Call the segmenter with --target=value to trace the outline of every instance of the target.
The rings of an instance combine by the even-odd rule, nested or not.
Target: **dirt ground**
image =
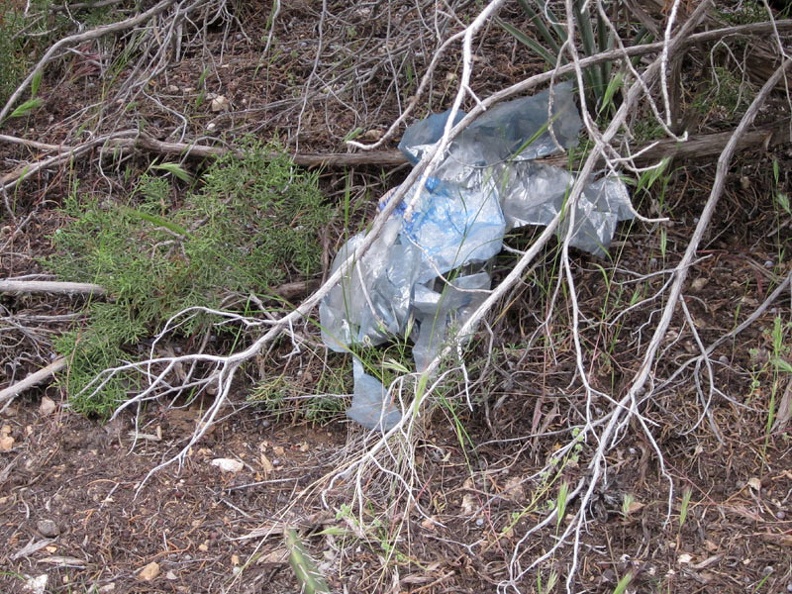
[[[552,548],[579,504],[580,493],[569,500],[565,516],[529,533],[546,516],[562,485],[586,484],[587,460],[596,444],[583,440],[552,477],[542,473],[548,460],[569,438],[569,427],[608,409],[609,400],[589,401],[576,374],[574,349],[559,350],[534,339],[547,301],[539,271],[515,292],[469,349],[470,377],[474,391],[470,408],[463,389],[449,388],[459,406],[437,408],[425,420],[415,448],[409,484],[389,480],[386,473],[361,478],[340,473],[373,439],[339,413],[310,422],[297,404],[280,411],[248,401],[251,386],[242,382],[220,419],[180,462],[151,473],[187,445],[208,403],[202,401],[176,406],[157,401],[108,421],[75,415],[58,383],[40,386],[0,405],[0,593],[293,593],[302,589],[289,560],[288,531],[293,529],[334,592],[492,593],[509,580],[523,592],[562,592],[572,563],[577,567],[569,591],[613,593],[623,575],[633,576],[626,592],[792,593],[792,378],[771,368],[773,321],[792,322],[790,288],[738,335],[721,343],[703,366],[672,375],[693,356],[744,321],[791,274],[792,220],[780,219],[771,194],[788,186],[792,147],[788,144],[741,151],[685,292],[686,313],[678,311],[654,374],[658,389],[623,432],[607,461],[606,480],[595,485],[584,524],[571,541],[524,575],[513,575]],[[271,5],[249,5],[227,26],[214,22],[206,39],[185,37],[182,55],[151,80],[135,111],[151,135],[170,141],[182,137],[222,145],[245,133],[279,139],[295,153],[345,153],[344,138],[358,127],[366,140],[376,140],[401,112],[414,90],[401,87],[405,72],[422,73],[439,41],[426,37],[419,4],[393,2],[385,18],[371,20],[380,3],[329,7],[325,46],[317,47],[320,2],[299,2],[281,7],[271,59],[262,62]],[[711,160],[676,161],[660,208],[652,195],[635,200],[641,214],[672,213],[660,248],[661,225],[646,223],[624,224],[614,245],[619,255],[613,263],[576,253],[574,274],[582,313],[594,320],[605,310],[608,281],[629,287],[639,276],[646,295],[661,291],[669,268],[682,257],[716,172]],[[0,277],[17,278],[44,273],[37,259],[52,251],[50,237],[62,222],[57,208],[69,191],[67,166],[42,171],[15,191],[0,228]],[[51,337],[69,327],[83,302],[78,296],[1,294],[3,389],[52,361]],[[30,120],[5,123],[3,133],[52,144],[72,138],[79,110],[95,102],[100,72],[87,49],[47,74],[44,105]],[[648,302],[625,313],[611,335],[589,334],[592,378],[604,392],[618,395],[640,363],[640,357],[663,303]],[[493,33],[482,42],[472,89],[482,97],[543,68],[540,61],[507,36]],[[331,200],[350,185],[370,216],[378,196],[405,173],[403,166],[382,170],[376,163],[349,169],[327,166],[321,182]],[[311,395],[311,369],[326,364],[318,332],[306,337],[307,352],[286,363],[265,359]],[[446,57],[418,117],[447,107],[454,90],[456,60]],[[97,166],[99,154],[73,164],[82,185],[99,192],[113,184]],[[35,156],[32,148],[0,142],[0,161],[4,172]],[[228,112],[195,100],[203,70],[207,90],[230,101]],[[343,236],[338,224],[327,231],[327,260],[336,252]],[[107,111],[103,126],[118,130],[125,115]],[[790,117],[788,107],[780,104],[759,123]],[[698,131],[717,130],[718,114],[710,113]],[[370,499],[361,509],[349,506],[362,488]],[[503,256],[494,275],[503,277],[514,260]],[[454,8],[465,19],[476,8],[463,2]],[[773,159],[782,165],[780,182],[770,173]],[[152,158],[144,152],[128,156],[131,164]],[[568,310],[557,317],[559,326],[570,323]],[[510,239],[518,246],[531,240],[524,234]],[[459,27],[452,18],[437,27]],[[518,18],[511,6],[504,18]]]

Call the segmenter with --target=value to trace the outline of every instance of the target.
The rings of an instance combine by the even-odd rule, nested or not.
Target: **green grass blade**
[[[599,112],[601,114],[610,106],[617,91],[621,89],[624,80],[623,73],[617,72],[609,81],[609,82],[600,101]]]
[[[591,56],[598,54],[590,13],[583,14],[581,8],[582,2],[577,0],[573,5],[574,16],[580,31],[584,55]],[[595,99],[602,97],[604,84],[601,69],[595,66],[591,68],[587,68],[585,72],[587,83],[590,87],[590,91]]]
[[[633,578],[632,574],[627,573],[620,579],[615,588],[612,594],[624,594],[626,591]]]
[[[560,25],[559,19],[556,16],[547,6],[533,6],[531,0],[519,0],[519,2],[530,18],[530,22],[538,28],[541,35],[556,54],[560,52],[561,45],[557,40],[566,41],[567,38],[566,29]],[[547,29],[545,24],[545,16],[549,22],[552,33]]]
[[[294,571],[298,581],[301,585],[305,594],[329,594],[330,590],[323,577],[316,566],[313,561],[308,555],[302,543],[296,533],[295,529],[288,529],[285,534],[286,543],[289,550],[289,561]]]
[[[20,105],[7,117],[12,118],[24,117],[28,115],[38,108],[43,104],[43,100],[39,98],[31,98]]]
[[[556,61],[557,55],[552,53],[546,48],[523,32],[512,25],[501,20],[502,19],[497,19],[498,23],[519,42],[526,46],[543,59],[550,65],[554,65]]]
[[[40,88],[41,83],[43,74],[43,69],[39,69],[39,70],[35,72],[31,81],[31,96],[34,97],[37,95]]]
[[[185,237],[189,235],[189,231],[185,228],[162,217],[157,215],[130,208],[125,208],[124,210],[133,217],[150,223],[156,226],[167,229],[181,236]]]
[[[179,179],[187,183],[192,183],[193,179],[192,175],[179,165],[174,163],[163,163],[152,165],[152,169],[162,170],[170,173]]]

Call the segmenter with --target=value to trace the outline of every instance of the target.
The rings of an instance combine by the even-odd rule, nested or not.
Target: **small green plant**
[[[768,404],[768,411],[765,430],[765,438],[766,446],[775,423],[777,415],[778,397],[788,380],[784,382],[784,377],[792,375],[792,365],[789,361],[790,354],[792,354],[792,342],[790,338],[792,334],[792,322],[785,323],[778,315],[774,320],[770,333],[772,352],[770,361],[772,377],[770,389],[770,400]]]
[[[628,493],[624,495],[621,511],[624,518],[629,518],[632,512],[635,501],[634,495]]]
[[[120,203],[74,194],[63,207],[70,221],[53,236],[56,253],[44,263],[64,280],[97,283],[105,288],[110,298],[88,304],[88,322],[62,336],[56,343],[56,349],[70,360],[69,371],[64,381],[73,406],[81,412],[108,414],[138,387],[133,376],[115,375],[98,398],[85,399],[80,392],[98,373],[129,358],[129,351],[142,339],[156,334],[172,316],[190,307],[218,308],[236,302],[237,311],[246,312],[248,294],[268,294],[271,288],[291,278],[312,275],[320,270],[321,249],[317,232],[327,224],[333,213],[318,189],[316,174],[299,172],[284,154],[272,155],[275,148],[248,142],[240,155],[225,156],[212,165],[202,178],[203,188],[193,187],[178,205],[173,201],[173,180],[151,174],[143,174],[131,199]],[[192,337],[213,327],[210,315],[197,313],[179,320],[178,334]],[[241,330],[227,325],[211,331],[238,342]],[[179,168],[158,166],[181,178]]]
[[[627,588],[632,581],[633,577],[632,573],[626,573],[619,581],[614,589],[613,594],[624,594],[627,590]]]
[[[331,590],[327,584],[326,581],[314,562],[307,553],[303,544],[294,529],[288,529],[285,534],[286,545],[289,550],[289,562],[301,586],[302,590],[305,594],[329,594]]]
[[[539,0],[518,0],[534,31],[524,31],[500,19],[499,24],[517,40],[539,56],[552,68],[566,61],[562,49],[568,38],[568,30],[546,2]],[[594,4],[580,0],[573,0],[572,5],[574,24],[580,38],[582,57],[591,56],[613,49],[616,37],[603,15]],[[623,82],[621,75],[614,75],[612,62],[607,61],[584,69],[583,73],[591,112],[596,115],[607,116],[613,111],[615,96]],[[634,33],[631,43],[636,44],[643,42],[649,34],[645,28],[640,28]],[[532,32],[537,38],[531,37]]]
[[[11,4],[5,3],[0,8],[0,54],[3,58],[0,62],[0,106],[4,105],[23,79],[27,65],[21,42],[17,37],[18,32],[24,27],[24,15]]]
[[[788,187],[789,172],[785,172],[782,177],[781,167],[777,158],[774,158],[772,167],[774,190],[773,194],[776,214],[776,229],[775,234],[778,239],[778,262],[784,262],[788,254],[788,242],[783,236],[783,230],[792,226],[792,204],[789,193],[783,190]]]
[[[559,530],[565,516],[568,501],[569,489],[569,484],[567,481],[563,481],[560,486],[559,489],[556,506],[556,529]]]
[[[688,515],[689,509],[689,505],[691,500],[692,494],[692,488],[686,488],[683,493],[683,494],[680,506],[679,523],[681,529],[684,525]]]
[[[729,118],[739,114],[749,105],[752,98],[753,92],[748,83],[735,74],[733,70],[723,66],[714,66],[711,71],[711,84],[704,86],[702,91],[693,99],[693,108],[704,117],[714,116],[719,119]]]
[[[738,25],[762,22],[768,20],[768,12],[760,0],[755,2],[742,2],[721,6],[713,5],[716,16],[730,24],[734,25]],[[777,18],[788,18],[781,13]],[[784,12],[788,13],[788,7]]]
[[[537,594],[546,594],[552,592],[558,583],[558,574],[556,570],[551,570],[545,583],[543,580],[541,572],[537,572],[537,578],[536,576],[537,585],[536,590]]]
[[[792,321],[786,321],[780,316],[775,316],[772,326],[763,332],[763,341],[767,347],[749,349],[751,359],[756,362],[756,368],[752,371],[750,389],[751,399],[755,399],[761,403],[766,402],[765,436],[763,451],[769,446],[772,433],[780,424],[785,424],[791,415],[787,404],[779,404],[780,397],[783,393],[792,373]],[[779,406],[783,406],[783,410],[778,410]]]
[[[55,3],[51,0],[31,0],[27,2],[0,2],[0,107],[2,107],[23,81],[28,70],[54,41],[62,38],[75,29],[75,25],[90,28],[110,21],[114,14],[113,7],[96,7],[88,3],[72,7],[68,12],[51,10]],[[44,72],[39,69],[31,82],[30,98],[17,107],[9,117],[25,117],[43,102],[38,96]]]

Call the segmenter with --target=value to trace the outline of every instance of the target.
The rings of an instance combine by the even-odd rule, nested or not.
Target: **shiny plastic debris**
[[[543,93],[495,105],[451,141],[443,160],[422,187],[412,186],[372,246],[320,303],[320,314],[323,342],[334,351],[348,351],[352,345],[373,346],[410,334],[417,371],[424,371],[439,353],[455,329],[461,327],[486,298],[492,285],[487,266],[502,249],[505,232],[522,225],[547,225],[561,212],[576,177],[570,171],[534,161],[575,147],[582,126],[571,83],[562,83]],[[560,240],[569,237],[569,245],[605,257],[618,221],[634,218],[627,189],[618,177],[606,176],[588,180],[574,209],[569,209],[557,231]],[[355,359],[355,393],[347,416],[370,429],[389,430],[400,420],[400,413],[379,380],[365,373],[359,361]],[[398,148],[416,165],[442,136],[450,111],[430,117],[408,128]],[[333,264],[333,271],[346,261],[366,236],[362,233],[351,238],[340,250]],[[380,208],[385,207],[393,190],[381,199]],[[465,116],[459,113],[455,123]]]
[[[353,363],[354,385],[354,392],[351,405],[347,412],[348,417],[368,429],[373,430],[387,431],[394,427],[401,418],[401,413],[392,402],[388,392],[380,381],[372,376],[365,373],[361,362],[356,357]]]

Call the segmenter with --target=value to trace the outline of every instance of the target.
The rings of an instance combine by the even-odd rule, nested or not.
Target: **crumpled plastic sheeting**
[[[563,207],[569,191],[575,181],[575,176],[563,168],[528,161],[502,166],[501,182],[502,194],[508,198],[501,202],[508,229],[527,225],[548,225]],[[617,221],[629,220],[634,217],[629,195],[622,181],[613,175],[588,182],[584,187],[573,214],[562,220],[557,232],[561,240],[567,235],[570,220],[574,220],[574,230],[570,238],[570,245],[574,247],[601,257],[607,256],[607,249],[615,232]]]
[[[416,282],[423,283],[467,264],[487,262],[501,251],[505,220],[492,182],[483,182],[480,188],[473,190],[432,177],[427,182],[419,197],[413,202],[414,208],[411,213],[406,213],[405,203],[412,203],[415,191],[409,193],[398,212],[402,219],[402,231],[404,238],[418,249],[422,259]]]
[[[346,352],[351,344],[377,345],[403,333],[411,305],[415,281],[420,267],[421,255],[416,246],[404,239],[400,218],[388,220],[380,235],[360,261],[356,263],[322,301],[319,306],[323,343],[336,352]],[[365,234],[356,234],[338,252],[332,267],[332,273],[353,253],[365,238]]]
[[[531,160],[551,155],[576,146],[582,123],[575,105],[572,83],[566,82],[532,96],[499,103],[480,116],[451,142],[446,156],[433,175],[440,179],[468,187],[478,188],[480,180],[476,175],[478,169],[506,161]],[[442,114],[430,116],[408,128],[398,146],[412,164],[417,164],[428,150],[442,137],[447,120],[450,115],[450,110]],[[454,125],[464,117],[464,112],[458,112]],[[542,128],[546,129],[537,135]]]
[[[451,142],[445,156],[423,187],[411,187],[373,245],[319,304],[323,340],[330,349],[347,352],[352,344],[377,345],[404,334],[412,317],[413,354],[418,371],[423,371],[440,352],[452,328],[462,326],[488,296],[491,280],[484,268],[501,249],[506,230],[523,225],[548,225],[563,208],[576,177],[566,170],[532,161],[574,147],[582,125],[575,103],[572,83],[563,83],[531,97],[500,103],[483,114]],[[588,181],[574,211],[567,215],[556,233],[564,239],[573,220],[570,245],[597,255],[606,255],[618,221],[632,219],[633,213],[626,187],[616,176]],[[368,428],[389,429],[401,418],[380,381],[365,373],[359,361],[355,359],[355,392],[348,416]],[[416,165],[442,136],[450,111],[429,117],[407,129],[399,148]],[[365,234],[353,236],[339,252],[333,264],[333,271],[355,251]],[[465,114],[458,113],[453,123],[458,123]],[[445,276],[453,271],[455,278],[449,281]],[[380,203],[387,204],[387,194]]]
[[[363,364],[356,357],[353,362],[354,388],[351,405],[347,412],[347,416],[369,430],[389,431],[401,420],[401,412],[393,403],[388,392],[379,380],[364,372]]]
[[[414,297],[414,315],[418,328],[413,349],[413,356],[418,370],[426,369],[445,343],[449,329],[461,326],[485,300],[489,293],[491,278],[487,272],[461,276],[447,283],[441,281],[444,287],[441,293],[422,285],[417,285]],[[467,338],[460,336],[461,341]]]

